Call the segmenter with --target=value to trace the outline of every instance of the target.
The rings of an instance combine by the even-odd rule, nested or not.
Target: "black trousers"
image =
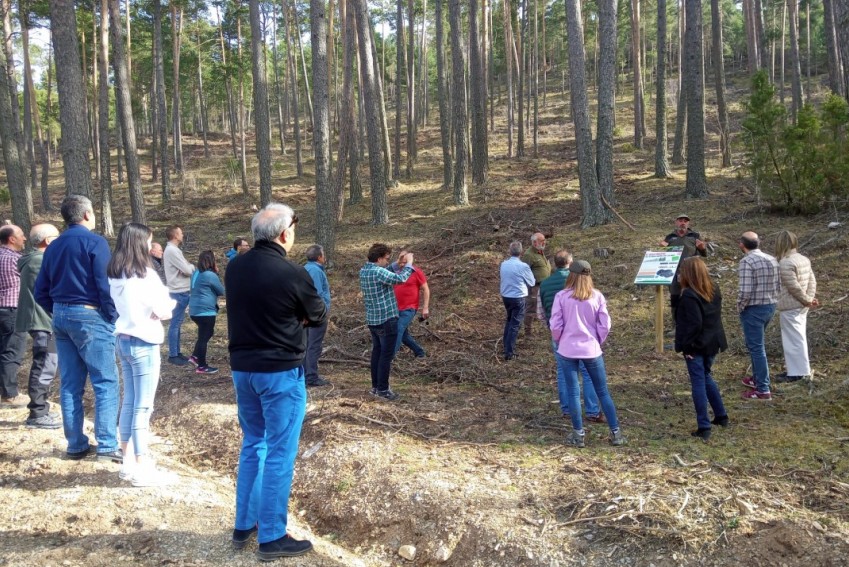
[[[22,363],[23,353],[25,347],[26,333],[15,331],[17,308],[0,308],[0,373],[2,377],[0,392],[4,398],[13,398],[19,395],[17,373]]]
[[[199,368],[207,366],[207,349],[209,340],[213,337],[216,316],[190,316],[191,320],[198,326],[198,337],[192,354],[197,360]]]
[[[50,389],[57,372],[58,359],[54,334],[48,331],[29,331],[33,341],[32,350],[32,363],[29,374],[28,391],[30,402],[27,407],[30,411],[29,418],[38,418],[48,413],[50,405],[47,400]]]

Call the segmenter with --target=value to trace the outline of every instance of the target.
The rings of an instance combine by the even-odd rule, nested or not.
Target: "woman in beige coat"
[[[779,271],[781,286],[777,308],[780,314],[780,324],[786,367],[786,372],[775,377],[777,382],[793,382],[811,375],[806,334],[806,320],[809,309],[818,306],[820,302],[815,298],[816,290],[816,279],[811,268],[811,261],[797,251],[798,239],[794,233],[784,230],[778,234],[775,251],[775,255],[779,262]]]

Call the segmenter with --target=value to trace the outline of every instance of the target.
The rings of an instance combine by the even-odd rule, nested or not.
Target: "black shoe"
[[[725,416],[718,416],[713,419],[711,423],[718,426],[723,427],[727,427],[729,424],[729,419],[727,415]]]
[[[184,366],[189,364],[189,360],[185,357],[181,355],[175,356],[169,356],[168,361],[171,364],[179,366]]]
[[[53,429],[61,428],[62,422],[59,416],[53,413],[48,413],[36,418],[29,418],[25,421],[25,425],[30,428]]]
[[[106,461],[121,464],[123,461],[123,454],[120,448],[110,451],[97,453],[97,460],[102,461]]]
[[[711,428],[704,429],[700,428],[690,433],[694,437],[700,438],[702,441],[706,442],[710,439],[711,433]]]
[[[374,395],[381,398],[385,399],[389,401],[393,401],[397,400],[400,396],[388,388],[387,390],[375,390]]]
[[[262,561],[271,561],[283,557],[291,557],[303,555],[311,550],[313,546],[309,540],[296,540],[287,534],[281,538],[268,543],[260,543],[258,551],[256,553],[258,559]]]
[[[257,533],[258,530],[257,525],[247,530],[233,529],[232,542],[234,550],[240,550],[246,547],[252,536]]]
[[[323,378],[319,376],[320,377],[313,378],[306,381],[306,387],[317,387],[328,386],[332,384],[330,381]]]
[[[511,355],[505,355],[505,361],[508,361],[513,360],[517,358],[517,355],[513,354]]]
[[[66,457],[71,460],[75,460],[76,461],[84,459],[96,450],[94,446],[89,446],[88,448],[82,451],[76,452],[67,452]]]
[[[423,359],[427,357],[427,355],[425,351],[423,351],[415,355],[415,358],[418,359]]]
[[[778,383],[790,383],[802,380],[806,376],[789,376],[785,372],[774,377],[773,382]]]

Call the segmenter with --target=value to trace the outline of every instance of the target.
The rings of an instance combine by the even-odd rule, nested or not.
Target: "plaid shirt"
[[[394,292],[394,285],[404,283],[413,273],[411,266],[405,266],[397,274],[374,263],[368,262],[361,269],[359,274],[360,280],[360,285],[365,305],[367,325],[379,325],[393,317],[397,317],[399,313]]]
[[[780,286],[778,263],[774,257],[763,252],[758,248],[747,253],[739,263],[739,288],[737,302],[738,312],[742,312],[747,306],[777,304]]]
[[[0,246],[0,307],[13,308],[17,308],[20,289],[20,275],[17,264],[22,254],[5,246]]]

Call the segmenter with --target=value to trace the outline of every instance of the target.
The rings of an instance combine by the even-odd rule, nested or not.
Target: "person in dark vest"
[[[687,258],[697,255],[704,257],[706,256],[706,243],[702,241],[699,233],[690,229],[690,217],[686,214],[680,214],[675,220],[675,230],[664,238],[660,243],[661,246],[683,246],[680,264]],[[681,287],[678,281],[678,272],[677,269],[669,288],[671,307],[674,321],[677,308],[681,295]]]

